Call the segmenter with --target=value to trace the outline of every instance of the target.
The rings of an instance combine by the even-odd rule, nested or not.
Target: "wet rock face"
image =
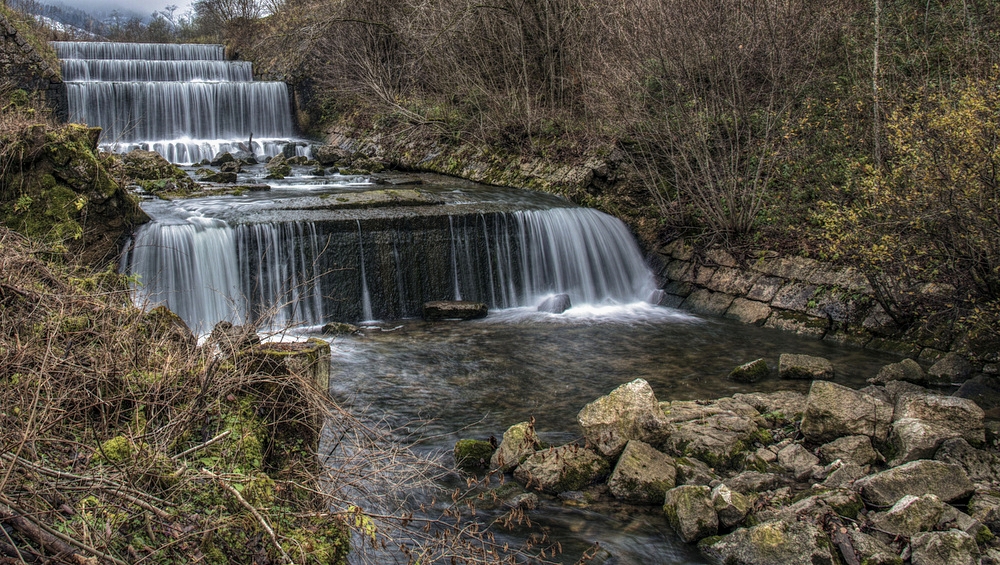
[[[565,294],[557,294],[547,298],[540,303],[537,308],[537,311],[542,312],[546,312],[556,314],[561,314],[572,307],[572,304],[569,295]]]

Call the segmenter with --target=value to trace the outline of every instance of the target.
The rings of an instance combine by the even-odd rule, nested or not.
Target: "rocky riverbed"
[[[805,356],[782,356],[782,376],[815,377],[807,394],[792,391],[742,394],[711,400],[660,402],[646,380],[637,379],[584,406],[577,417],[583,440],[559,446],[543,446],[532,421],[511,425],[496,448],[488,442],[461,440],[454,449],[457,463],[468,470],[486,469],[509,474],[526,489],[506,502],[508,507],[530,513],[540,496],[595,501],[609,498],[630,504],[662,506],[666,523],[686,542],[697,545],[709,559],[728,564],[901,564],[926,565],[1000,563],[1000,545],[993,534],[1000,526],[1000,429],[974,401],[914,383],[948,380],[948,371],[961,371],[948,359],[925,371],[908,360],[883,367],[864,389],[855,390],[830,381],[822,359]]]

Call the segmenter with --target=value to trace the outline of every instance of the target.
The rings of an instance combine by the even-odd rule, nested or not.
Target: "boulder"
[[[777,460],[780,465],[790,472],[798,479],[803,479],[811,475],[814,469],[819,463],[819,459],[799,444],[792,443],[786,446],[777,452]]]
[[[592,450],[574,444],[571,444],[536,452],[523,461],[514,472],[514,477],[528,488],[552,494],[579,490],[607,477],[609,472],[609,465],[607,461]]]
[[[903,565],[903,561],[895,551],[886,544],[872,536],[861,532],[853,528],[848,528],[847,533],[848,538],[856,553],[854,557],[860,561],[859,556],[863,561],[864,565]]]
[[[969,515],[973,518],[995,531],[1000,531],[1000,493],[991,491],[989,492],[978,492],[973,495],[968,504]]]
[[[571,301],[569,295],[565,294],[557,294],[544,299],[538,306],[536,311],[557,314],[561,314],[572,307]]]
[[[618,387],[610,393],[586,405],[580,412],[577,418],[588,444],[607,457],[615,457],[622,451],[629,440],[636,439],[655,445],[661,444],[666,431],[666,423],[658,402],[648,382],[643,379],[637,379]]]
[[[742,365],[732,370],[729,375],[729,378],[735,381],[745,383],[754,383],[763,378],[767,377],[770,371],[764,359],[758,359]]]
[[[772,521],[748,528],[741,528],[726,536],[709,541],[701,546],[704,552],[718,561],[730,565],[833,565],[839,562],[832,545],[824,532],[812,524],[805,522]]]
[[[731,489],[724,483],[716,486],[711,492],[711,498],[714,509],[718,517],[719,525],[724,529],[731,529],[742,523],[745,518],[749,513],[752,507],[751,502],[747,497],[738,492]]]
[[[927,385],[927,377],[924,371],[917,362],[911,359],[904,359],[903,361],[883,366],[875,377],[868,379],[868,382],[872,384],[883,385],[891,381],[901,380],[920,385]]]
[[[465,320],[485,318],[488,314],[488,308],[485,303],[469,301],[431,301],[423,304],[423,319],[427,321],[439,321],[449,319]]]
[[[830,380],[834,378],[834,370],[831,362],[824,358],[806,355],[792,354],[782,354],[779,358],[779,377],[783,379]]]
[[[947,354],[930,367],[927,372],[928,381],[933,384],[937,384],[946,385],[954,383],[961,383],[968,379],[972,373],[972,367],[968,360],[954,352]]]
[[[964,438],[954,438],[942,442],[934,456],[935,460],[958,465],[964,469],[970,479],[975,482],[989,482],[1000,481],[1000,457],[993,453],[973,447]]]
[[[236,157],[230,152],[224,152],[216,156],[216,158],[211,161],[211,165],[215,167],[220,167],[225,164],[232,163],[237,161]]]
[[[670,434],[666,442],[667,447],[677,455],[696,458],[715,468],[732,468],[742,461],[744,455],[759,430],[754,419],[731,413],[719,413],[704,418],[684,421],[671,426]]]
[[[685,542],[691,543],[716,534],[719,526],[718,517],[714,509],[711,496],[711,489],[706,486],[696,486],[686,485],[672,489],[666,493],[663,509],[671,526]]]
[[[489,467],[495,448],[490,442],[486,441],[470,439],[462,439],[455,443],[453,451],[456,466],[462,469],[471,471],[476,470],[485,469]]]
[[[253,326],[235,326],[227,321],[220,321],[214,327],[206,341],[204,347],[222,357],[230,357],[241,351],[248,349],[260,343],[260,338]]]
[[[872,396],[826,381],[814,381],[810,389],[800,429],[808,441],[819,443],[826,443],[843,436],[866,435],[879,442],[883,441],[887,438],[893,409],[891,405]]]
[[[197,343],[196,337],[182,318],[165,306],[158,306],[143,314],[141,322],[143,331],[150,337],[156,340],[164,339],[192,349]]]
[[[885,512],[872,513],[869,517],[873,526],[877,529],[892,536],[911,537],[920,532],[934,530],[940,520],[946,506],[936,495],[928,494],[920,497],[909,495],[904,496]]]
[[[676,483],[679,485],[709,485],[720,479],[708,465],[696,459],[691,459],[682,457],[675,459],[675,463],[677,474]]]
[[[950,530],[943,532],[926,532],[915,535],[911,540],[911,565],[979,565],[980,552],[974,538],[967,533],[957,530]]]
[[[272,158],[266,163],[265,168],[269,173],[266,178],[271,179],[281,179],[291,174],[291,166],[286,161],[284,155],[280,154]]]
[[[236,183],[238,179],[236,172],[219,172],[217,173],[208,174],[198,178],[203,182],[209,183],[228,184]]]
[[[240,173],[242,170],[242,162],[235,160],[225,163],[220,166],[220,172],[225,173]]]
[[[935,529],[940,530],[946,530],[953,529],[963,531],[971,536],[979,543],[985,543],[994,539],[994,536],[988,527],[978,520],[950,505],[945,505],[944,510]]]
[[[937,424],[941,428],[950,432],[952,437],[962,437],[974,444],[980,444],[985,441],[984,414],[983,410],[970,400],[958,397],[929,394],[903,394],[897,398],[894,414],[894,420],[913,418]]]
[[[906,462],[932,458],[942,443],[956,435],[953,431],[935,422],[928,422],[913,418],[904,418],[894,422],[890,443],[895,454],[894,458],[889,464],[895,466]]]
[[[846,489],[834,489],[829,491],[819,490],[817,494],[803,498],[789,506],[757,515],[765,522],[774,519],[788,519],[820,523],[833,514],[854,519],[865,506],[856,492]]]
[[[724,397],[715,400],[679,401],[663,402],[659,404],[667,423],[679,423],[696,420],[701,420],[716,415],[733,415],[758,421],[762,424],[765,420],[759,420],[760,413],[752,406],[740,400],[728,397]]]
[[[184,170],[173,164],[156,152],[136,149],[122,156],[125,174],[146,190],[153,193],[166,189],[184,192],[189,192],[197,190],[197,185],[187,174]]]
[[[945,502],[950,502],[967,497],[973,492],[974,487],[961,467],[937,461],[925,460],[918,460],[862,478],[855,483],[866,503],[878,506],[890,506],[906,495],[918,496],[932,493]]]
[[[932,394],[930,390],[924,387],[905,381],[889,381],[881,390],[887,397],[887,401],[895,405],[898,399],[906,395]],[[878,387],[870,387],[874,389],[878,389]]]
[[[842,488],[848,488],[853,486],[854,482],[866,475],[865,468],[853,463],[837,460],[832,463],[825,469],[826,477],[822,483],[822,487],[831,489]]]
[[[522,422],[512,426],[505,431],[498,447],[490,459],[491,467],[508,472],[517,466],[521,460],[534,453],[540,444],[532,422]]]
[[[626,445],[608,481],[609,491],[618,499],[635,504],[660,504],[664,500],[665,492],[675,487],[677,473],[673,459],[640,440],[631,440]]]
[[[254,154],[248,151],[240,150],[232,153],[234,159],[242,164],[247,165],[253,165],[258,164],[258,160]]]
[[[957,397],[971,399],[994,419],[1000,417],[1000,379],[995,375],[979,374],[966,381],[962,385],[953,395]]]
[[[909,461],[933,457],[941,444],[947,440],[961,437],[981,445],[985,440],[984,413],[974,402],[962,398],[925,394],[903,394],[897,399],[891,441],[897,455],[891,464],[896,465]]]
[[[870,465],[879,459],[879,455],[873,447],[869,436],[862,435],[845,436],[823,445],[817,450],[822,462],[828,464],[840,460],[861,466]]]
[[[777,425],[781,425],[801,418],[806,402],[806,395],[792,391],[780,391],[771,393],[764,393],[760,392],[744,394],[734,394],[732,399],[748,404],[754,408],[770,422]]]
[[[746,471],[724,481],[731,490],[744,494],[753,493],[759,493],[771,490],[777,487],[781,480],[777,474],[771,473],[762,473],[754,471]]]
[[[362,332],[361,328],[352,324],[341,322],[329,322],[322,327],[321,332],[324,335],[346,335],[361,334]]]

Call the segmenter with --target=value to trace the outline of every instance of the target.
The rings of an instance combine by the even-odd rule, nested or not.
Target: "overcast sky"
[[[174,5],[179,6],[174,15],[180,15],[189,10],[194,0],[75,0],[67,1],[53,0],[42,3],[67,6],[90,12],[94,15],[111,13],[114,9],[123,12],[134,12],[144,17],[155,11],[163,10],[168,5]]]

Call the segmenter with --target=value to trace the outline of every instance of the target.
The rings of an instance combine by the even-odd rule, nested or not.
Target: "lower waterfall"
[[[574,304],[628,303],[645,300],[653,289],[653,278],[630,232],[619,220],[595,210],[582,208],[555,208],[546,210],[335,221],[266,223],[230,225],[221,220],[196,217],[183,222],[154,222],[138,230],[122,259],[123,270],[137,278],[137,298],[149,306],[164,304],[202,333],[221,320],[272,328],[319,325],[329,321],[354,321],[418,317],[425,301],[461,299],[485,302],[492,309],[532,306],[548,294],[567,293]]]

